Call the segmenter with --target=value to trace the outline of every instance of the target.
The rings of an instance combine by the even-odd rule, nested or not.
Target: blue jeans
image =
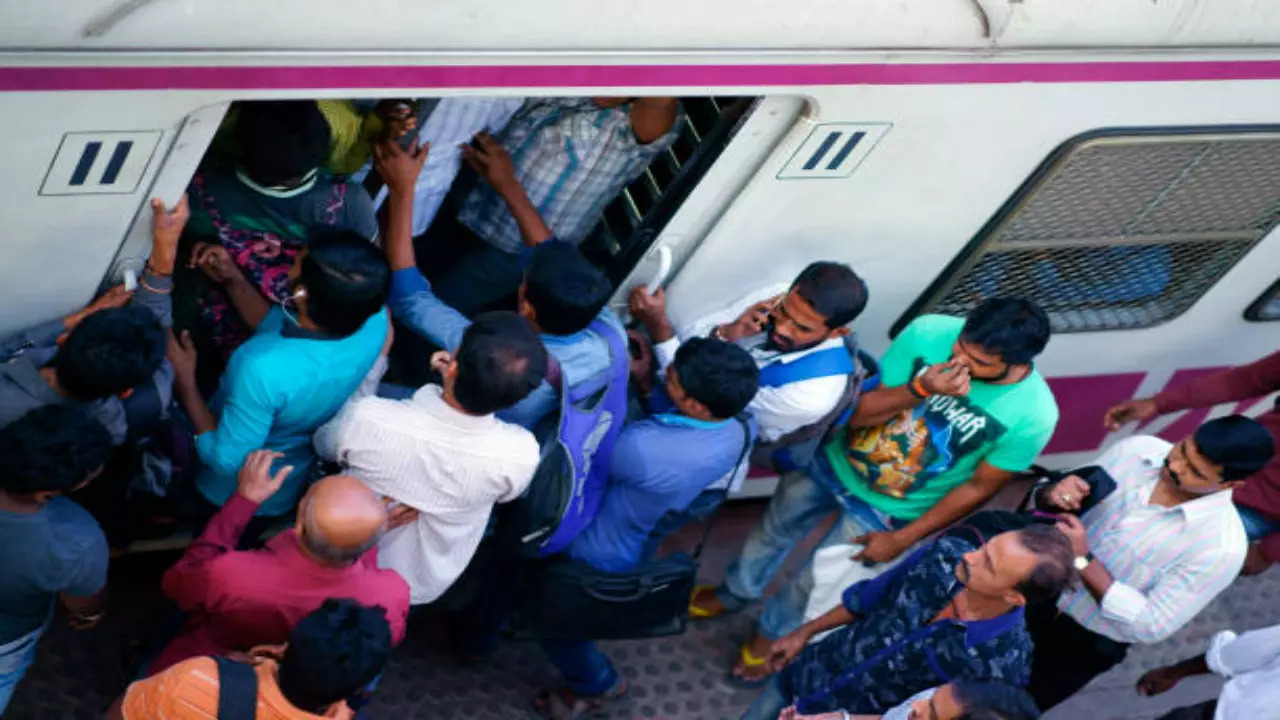
[[[541,640],[540,644],[552,663],[557,666],[570,689],[579,696],[594,696],[603,694],[614,688],[620,680],[620,676],[607,657],[597,649],[595,642],[588,640]]]
[[[744,713],[740,720],[777,720],[781,711],[792,704],[782,689],[781,676],[776,673],[763,688],[762,693]]]
[[[29,667],[34,663],[39,640],[47,626],[47,622],[36,630],[5,644],[0,645],[0,716],[2,716],[18,684]]]
[[[1280,521],[1272,521],[1254,509],[1237,505],[1236,508],[1246,532],[1247,538],[1250,542],[1256,542],[1269,535],[1280,532]]]
[[[730,567],[717,596],[728,611],[738,611],[754,600],[759,600],[792,549],[799,543],[830,513],[839,509],[840,518],[806,560],[795,582],[789,583],[766,602],[759,623],[759,633],[769,639],[777,639],[797,629],[804,621],[804,613],[814,582],[812,569],[813,553],[822,548],[849,542],[852,538],[866,533],[888,530],[892,519],[859,500],[838,492],[834,473],[824,454],[819,452],[807,469],[786,474],[782,479],[761,521],[750,533],[739,556]],[[890,566],[886,563],[869,570],[869,576],[874,576]]]

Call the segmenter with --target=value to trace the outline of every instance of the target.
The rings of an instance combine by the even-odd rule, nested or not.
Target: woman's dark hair
[[[548,357],[541,340],[527,320],[512,312],[492,312],[479,315],[467,329],[454,355],[459,367],[452,392],[460,405],[472,414],[488,414],[511,407],[521,401],[540,385],[547,373]]]
[[[52,491],[65,493],[73,490],[106,464],[113,447],[111,435],[98,419],[90,415],[86,407],[80,404],[54,404],[32,410],[0,430],[0,488],[9,493],[24,494]]]
[[[328,155],[331,139],[331,131],[327,121],[314,100],[290,100],[286,101],[246,101],[237,103],[237,115],[235,123],[235,135],[238,145],[240,166],[254,182],[268,187],[283,186],[295,183],[323,164]]]
[[[391,272],[385,256],[367,240],[354,232],[340,232],[311,239],[301,263],[300,282],[305,288],[308,314],[315,323],[330,333],[343,337],[351,335],[361,328],[367,320],[381,310],[388,298],[391,280]]]
[[[329,598],[316,610],[307,615],[294,626],[278,671],[278,685],[285,699],[297,708],[315,714],[321,714],[332,705],[356,694],[382,672],[391,649],[391,633],[385,610],[378,606],[364,606],[354,600]]]
[[[1054,526],[1045,524],[1033,524],[1016,531],[1020,541],[1027,550],[1038,556],[1039,561],[1029,575],[1015,587],[1026,599],[1028,603],[1050,601],[1058,597],[1062,591],[1076,583],[1079,575],[1074,567],[1074,553],[1070,541],[1064,533]]]
[[[613,286],[603,272],[586,259],[576,247],[566,242],[552,241],[540,244],[534,251],[524,276],[524,296],[535,312],[538,325],[543,332],[552,335],[569,335],[585,329],[604,307],[613,291]]]
[[[150,310],[139,306],[105,309],[88,316],[71,331],[52,363],[59,384],[69,395],[81,400],[94,400],[120,394],[145,382],[155,374],[165,357],[166,335],[164,328]]]
[[[1027,364],[1045,349],[1050,336],[1050,322],[1043,310],[1031,300],[1020,297],[999,297],[985,300],[968,313],[960,336],[962,340],[978,345],[985,351],[998,355],[1004,363],[1012,365]]]
[[[758,388],[759,370],[749,353],[738,345],[716,339],[699,337],[690,339],[679,347],[672,363],[680,386],[689,396],[705,405],[713,416],[720,419],[728,419],[742,412],[755,395]]]
[[[950,683],[955,700],[964,710],[960,720],[1037,720],[1040,716],[1040,711],[1032,697],[1024,689],[1001,683],[966,680],[957,680]]]
[[[1275,452],[1275,440],[1265,427],[1253,419],[1237,414],[1209,421],[1198,427],[1193,436],[1196,447],[1201,455],[1214,464],[1222,467],[1222,478],[1224,482],[1245,478],[1257,472],[1270,462]]]
[[[803,270],[790,287],[823,317],[828,329],[835,329],[849,324],[864,310],[869,295],[865,282],[847,265],[826,261],[819,261],[811,264]]]

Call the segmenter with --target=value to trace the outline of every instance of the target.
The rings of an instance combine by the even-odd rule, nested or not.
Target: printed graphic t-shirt
[[[1046,445],[1056,425],[1059,409],[1044,378],[1034,370],[1022,380],[1007,386],[974,381],[966,397],[934,396],[875,427],[846,428],[825,449],[839,481],[851,494],[892,517],[909,521],[918,518],[951,490],[971,477],[980,460],[1012,473],[1026,470]],[[887,387],[903,386],[926,366],[947,361],[965,322],[960,318],[929,314],[913,321],[895,340],[881,360],[882,383]]]

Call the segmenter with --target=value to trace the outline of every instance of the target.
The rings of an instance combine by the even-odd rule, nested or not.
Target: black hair
[[[284,101],[246,101],[237,104],[235,135],[238,145],[240,166],[255,182],[268,187],[292,184],[302,179],[306,174],[322,165],[328,156],[331,139],[331,128],[314,100],[288,100]]]
[[[315,610],[303,618],[294,626],[278,670],[278,685],[284,698],[296,708],[315,714],[322,714],[328,707],[357,693],[382,672],[390,653],[391,633],[385,610],[379,606],[365,606],[352,599],[328,598]]]
[[[759,370],[749,353],[738,345],[716,339],[699,337],[691,339],[680,346],[675,355],[672,366],[676,372],[680,386],[689,396],[705,405],[714,417],[722,419],[730,418],[743,411],[755,395],[758,388]]]
[[[566,242],[554,241],[537,245],[525,273],[524,297],[534,310],[539,327],[543,332],[553,335],[569,335],[585,329],[605,305],[613,291],[613,286],[602,271],[585,258],[576,246]]]
[[[86,407],[80,404],[54,404],[32,410],[0,430],[0,489],[13,494],[26,494],[51,491],[64,493],[73,490],[106,464],[113,447],[112,436],[99,420],[91,415]]]
[[[367,240],[354,232],[327,233],[310,240],[302,260],[299,282],[306,289],[306,308],[311,319],[324,330],[343,337],[353,334],[386,303],[390,290],[391,272],[385,256]]]
[[[968,313],[961,332],[962,339],[980,346],[983,350],[998,355],[1004,363],[1011,365],[1026,364],[1043,351],[1050,337],[1050,322],[1043,310],[1031,300],[1021,297],[998,297],[985,300]]]
[[[1239,414],[1235,414],[1209,421],[1199,426],[1193,436],[1195,444],[1201,455],[1214,464],[1222,467],[1222,478],[1224,482],[1242,479],[1257,472],[1270,462],[1275,452],[1275,440],[1269,431],[1257,421]]]
[[[522,400],[541,384],[547,373],[548,357],[540,338],[528,321],[513,312],[489,312],[477,316],[465,332],[455,355],[459,367],[452,393],[465,410],[474,414],[488,414],[511,407]]]
[[[807,266],[794,281],[791,288],[823,317],[828,329],[835,329],[849,324],[861,314],[867,304],[868,290],[864,281],[847,265],[821,260]]]
[[[165,330],[150,310],[139,305],[101,310],[89,315],[72,330],[52,362],[59,385],[71,396],[80,400],[94,400],[120,394],[143,383],[153,376],[164,360],[167,339]]]
[[[1039,561],[1028,576],[1015,587],[1026,599],[1029,604],[1056,599],[1063,590],[1074,585],[1079,575],[1074,567],[1074,552],[1067,536],[1054,525],[1034,524],[1016,531],[1021,544],[1028,550],[1039,557]]]
[[[1034,700],[1027,691],[1021,688],[997,682],[982,682],[971,680],[955,680],[950,683],[954,698],[964,711],[958,720],[1037,720],[1040,716],[1040,711]]]

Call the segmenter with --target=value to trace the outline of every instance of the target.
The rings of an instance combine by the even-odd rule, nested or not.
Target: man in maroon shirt
[[[296,527],[280,533],[261,550],[238,551],[234,549],[258,506],[278,489],[292,468],[284,467],[272,477],[269,466],[281,453],[262,450],[250,453],[238,475],[238,490],[212,519],[202,534],[162,579],[163,590],[188,615],[181,633],[162,650],[147,672],[152,675],[188,658],[248,650],[251,646],[286,642],[294,625],[330,597],[351,598],[365,605],[380,605],[386,612],[395,644],[403,639],[409,604],[409,585],[394,571],[377,569],[376,544],[387,526],[387,512],[377,496],[357,479],[345,476],[331,476],[315,483],[300,502]]]
[[[1280,351],[1249,364],[1209,375],[1167,390],[1150,398],[1130,400],[1110,408],[1104,417],[1104,424],[1113,431],[1129,421],[1143,422],[1157,415],[1190,409],[1197,409],[1264,396],[1280,389]],[[1249,575],[1260,573],[1273,563],[1280,562],[1280,453],[1267,466],[1246,480],[1244,486],[1234,490],[1233,499],[1239,512],[1251,544],[1242,574]],[[1280,442],[1280,401],[1276,406],[1256,418]]]

